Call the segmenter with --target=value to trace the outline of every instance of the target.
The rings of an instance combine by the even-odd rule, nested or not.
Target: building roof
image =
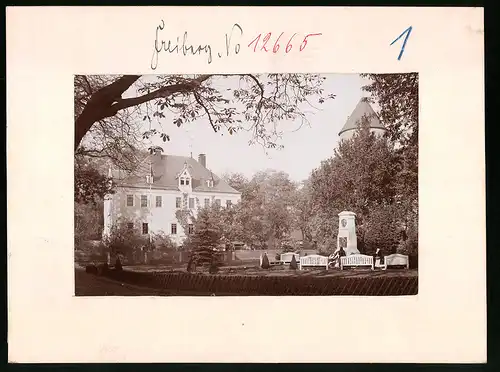
[[[146,181],[146,177],[149,173],[151,168],[153,175],[153,181],[151,188],[158,189],[179,190],[178,177],[186,166],[192,178],[192,190],[202,192],[215,192],[237,194],[242,194],[233,188],[215,174],[191,157],[172,155],[157,154],[147,155],[142,162],[138,170],[131,175],[126,175],[121,171],[113,171],[113,177],[120,186],[147,188],[151,186]],[[207,185],[207,180],[213,180],[213,188]]]
[[[361,98],[357,105],[350,116],[348,118],[345,124],[342,129],[339,133],[339,135],[349,130],[354,130],[358,128],[363,118],[368,118],[369,128],[375,128],[386,129],[373,109],[369,103],[365,98]]]

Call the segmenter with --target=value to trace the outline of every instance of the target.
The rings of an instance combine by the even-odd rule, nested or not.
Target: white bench
[[[280,260],[281,264],[290,264],[292,260],[293,256],[295,256],[295,259],[298,264],[300,259],[300,254],[298,253],[287,252],[289,253],[284,253],[280,255]]]
[[[356,266],[356,267],[363,266],[369,266],[373,271],[374,269],[374,263],[373,256],[366,255],[360,254],[352,254],[354,255],[344,256],[340,258],[340,269],[343,270],[347,265],[347,267]]]
[[[409,258],[407,255],[399,254],[395,253],[397,254],[392,254],[384,257],[384,262],[380,267],[384,270],[385,270],[390,266],[405,266],[408,270],[409,268]]]
[[[324,267],[327,271],[329,267],[329,260],[327,256],[315,255],[309,255],[307,256],[300,257],[299,264],[299,270],[302,270],[304,266],[305,267]]]

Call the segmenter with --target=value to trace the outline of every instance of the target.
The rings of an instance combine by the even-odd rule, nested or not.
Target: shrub
[[[220,265],[218,260],[215,260],[211,262],[209,268],[209,272],[210,274],[214,274],[218,272],[219,271],[219,267]]]
[[[402,243],[398,248],[398,253],[414,256],[418,254],[418,228],[415,223],[415,225],[411,225],[407,230],[407,233],[406,240],[402,242]]]
[[[85,269],[86,273],[93,274],[97,274],[98,272],[98,271],[97,267],[93,264],[89,265],[86,265]]]
[[[119,255],[117,255],[115,263],[115,270],[120,271],[122,271],[123,270],[121,261]]]
[[[293,254],[292,259],[290,263],[290,269],[296,270],[298,267],[295,257],[295,254],[294,256]]]
[[[141,247],[149,247],[149,236],[140,234],[139,229],[132,229],[128,228],[127,224],[121,222],[114,226],[113,227],[109,236],[105,240],[105,245],[112,254],[122,254],[128,256],[138,252]]]
[[[178,248],[175,242],[167,235],[163,232],[160,232],[153,234],[152,239],[153,245],[153,249],[163,252],[169,252],[176,251]]]
[[[266,253],[265,252],[262,259],[262,263],[261,268],[265,269],[269,269],[270,267],[269,259],[268,258]]]
[[[283,253],[294,252],[295,249],[294,248],[290,243],[286,242],[287,243],[283,243],[281,247],[282,247],[282,251]]]
[[[102,275],[106,273],[109,269],[108,264],[106,263],[102,263],[104,264],[99,264],[97,268],[97,273],[100,275]]]
[[[191,257],[188,262],[186,270],[190,273],[191,271],[192,273],[192,271],[194,267],[193,267],[194,265],[193,258]]]

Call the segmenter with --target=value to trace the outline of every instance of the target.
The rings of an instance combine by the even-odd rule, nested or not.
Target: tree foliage
[[[80,161],[75,161],[74,172],[74,199],[76,203],[91,204],[95,204],[102,201],[105,195],[109,194],[114,192],[113,185],[110,178],[103,174],[92,162],[84,161],[86,159],[79,159]]]
[[[103,215],[102,211],[103,205],[99,202],[94,203],[75,203],[75,211],[74,215],[75,219],[74,231],[75,243],[75,248],[80,249],[84,242],[90,240],[100,240],[103,226]]]
[[[382,205],[375,206],[370,210],[370,214],[363,226],[363,235],[362,240],[365,254],[374,254],[378,248],[385,255],[395,253],[401,239],[401,227],[397,218],[396,204]]]
[[[395,186],[399,207],[399,213],[405,227],[405,235],[408,229],[413,228],[417,225],[418,212],[418,157],[419,91],[419,73],[409,73],[407,74],[366,74],[362,75],[369,78],[370,82],[364,89],[370,93],[373,99],[377,100],[380,110],[379,115],[385,125],[389,129],[390,139],[394,146],[395,152],[395,163],[397,167],[397,176],[395,180]]]
[[[114,77],[75,75],[75,150],[79,146],[82,140],[96,123],[108,124],[107,119],[119,117],[128,109],[140,109],[139,113],[144,121],[160,123],[168,111],[174,115],[173,124],[179,126],[205,117],[215,132],[226,130],[230,135],[244,129],[253,133],[252,142],[271,148],[278,146],[276,140],[281,136],[276,123],[282,120],[298,121],[301,125],[308,123],[306,108],[316,107],[312,104],[320,104],[335,96],[324,92],[322,84],[325,77],[315,74],[240,74],[235,75],[159,75],[153,79],[139,75],[126,75]],[[165,142],[169,137],[165,130],[160,133]],[[221,80],[233,82],[228,85],[220,84]],[[129,97],[124,94],[132,91],[136,93]],[[227,88],[230,84],[234,88]]]
[[[408,73],[404,74],[361,74],[362,77],[370,78],[370,83],[364,87],[364,90],[370,93],[372,99],[376,100],[380,108],[379,116],[386,127],[389,131],[391,140],[399,144],[404,147],[411,146],[418,146],[418,120],[419,106],[418,91],[419,77],[418,73]]]
[[[257,172],[247,184],[242,189],[242,200],[236,207],[236,213],[235,220],[237,225],[241,227],[241,239],[249,245],[258,248],[264,248],[271,242],[278,244],[285,239],[294,225],[295,218],[293,208],[296,186],[289,178],[288,173],[271,170],[265,171]]]
[[[348,141],[342,141],[332,157],[323,162],[319,168],[313,171],[311,178],[311,196],[314,210],[320,222],[316,221],[316,235],[324,244],[336,246],[335,234],[338,227],[338,213],[344,210],[349,210],[355,212],[358,227],[362,229],[364,220],[369,216],[371,210],[381,204],[392,204],[395,196],[394,182],[396,171],[394,164],[394,153],[390,146],[385,139],[376,136],[364,125],[358,131],[356,135]]]

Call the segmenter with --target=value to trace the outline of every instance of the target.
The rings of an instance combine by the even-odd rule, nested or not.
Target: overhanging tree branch
[[[105,118],[114,116],[121,110],[134,106],[159,98],[168,96],[178,92],[188,92],[199,88],[202,82],[208,79],[212,75],[201,75],[195,79],[187,80],[183,83],[170,85],[162,87],[154,91],[138,97],[123,99],[121,95],[126,91],[139,79],[141,75],[124,75],[112,83],[96,91],[90,98],[82,112],[75,121],[75,141],[74,148],[77,149],[81,141],[85,135],[90,129],[94,123]]]

